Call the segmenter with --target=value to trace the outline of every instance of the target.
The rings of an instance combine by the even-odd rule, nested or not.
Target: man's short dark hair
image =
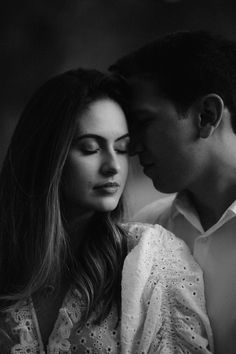
[[[234,132],[236,129],[236,42],[225,39],[220,36],[203,31],[188,31],[184,32],[178,32],[161,37],[117,61],[117,62],[109,68],[127,78],[135,76],[146,76],[157,82],[160,94],[172,101],[179,110],[183,113],[189,108],[194,101],[206,94],[215,93],[220,96],[231,113]]]

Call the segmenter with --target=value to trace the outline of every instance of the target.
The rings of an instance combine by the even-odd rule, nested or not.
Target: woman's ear
[[[219,95],[215,94],[207,94],[201,98],[200,104],[199,119],[198,128],[199,126],[199,134],[201,138],[207,138],[213,134],[215,130],[219,125],[222,119],[223,111],[224,107],[224,103],[222,99]]]

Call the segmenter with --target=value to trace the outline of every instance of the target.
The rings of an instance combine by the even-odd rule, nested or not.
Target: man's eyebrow
[[[142,121],[148,119],[157,117],[155,116],[157,115],[153,112],[149,110],[143,109],[134,109],[136,110],[132,110],[130,116],[130,121],[136,121],[136,120],[141,122]]]
[[[107,139],[103,137],[103,136],[95,134],[86,134],[79,136],[75,139],[78,141],[78,140],[82,140],[88,138],[92,138],[97,140],[104,141]],[[115,141],[117,141],[127,138],[129,138],[129,134],[127,134],[129,133],[125,134],[117,138]]]
[[[152,111],[152,110],[144,108],[135,108],[131,110],[131,114],[137,115],[139,116],[146,115],[150,115],[155,113],[153,112]]]

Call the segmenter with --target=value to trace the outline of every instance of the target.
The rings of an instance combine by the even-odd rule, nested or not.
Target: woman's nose
[[[116,153],[117,152],[108,152],[104,158],[102,166],[102,173],[108,175],[113,175],[117,174],[120,170],[120,166],[119,159]]]

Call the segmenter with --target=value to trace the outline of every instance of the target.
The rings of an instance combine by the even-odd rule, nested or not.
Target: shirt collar
[[[236,200],[228,207],[216,224],[214,224],[211,228],[206,231],[204,231],[200,221],[199,216],[190,198],[189,197],[187,192],[184,191],[177,194],[172,205],[172,207],[171,214],[173,219],[177,217],[180,214],[184,216],[201,234],[209,234],[218,228],[231,219],[236,216]]]
[[[229,210],[236,215],[236,199],[229,207],[227,210]]]
[[[187,192],[183,191],[183,192],[178,193],[173,203],[172,217],[175,218],[180,214],[184,216],[200,233],[204,232],[200,221],[199,216],[194,206],[189,197]]]

